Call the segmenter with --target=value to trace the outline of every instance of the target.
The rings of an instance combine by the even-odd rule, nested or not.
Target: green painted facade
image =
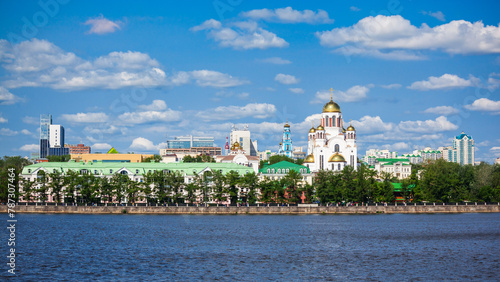
[[[300,165],[286,161],[282,161],[271,165],[264,165],[259,171],[259,173],[264,174],[286,174],[288,171],[293,170],[301,174],[309,174],[310,172],[309,168],[305,166],[301,165]]]
[[[70,170],[82,173],[83,170],[95,175],[111,176],[116,173],[125,169],[136,175],[140,175],[147,174],[148,172],[168,170],[171,171],[177,171],[184,175],[194,175],[209,168],[212,171],[220,171],[225,174],[231,171],[235,171],[242,175],[253,172],[253,168],[231,163],[157,163],[153,162],[149,163],[133,163],[93,162],[86,163],[84,162],[76,162],[46,162],[25,166],[22,171],[23,175],[31,174],[40,168],[42,168],[49,173],[58,172],[62,174],[66,174]]]

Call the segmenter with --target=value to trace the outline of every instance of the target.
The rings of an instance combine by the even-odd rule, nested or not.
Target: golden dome
[[[351,124],[347,129],[347,131],[355,131],[355,129]]]
[[[323,126],[321,125],[319,125],[316,130],[319,130],[317,131],[321,130],[325,130]]]
[[[288,123],[288,121],[284,126],[285,128],[289,128],[290,126]]]
[[[304,160],[304,163],[314,163],[314,158],[313,154],[311,154],[307,156],[306,157]]]
[[[309,133],[315,133],[316,131],[314,127],[312,127],[309,131]]]
[[[331,101],[325,104],[323,108],[323,113],[330,112],[341,112],[340,107],[337,103],[333,102],[333,100],[331,100]]]
[[[329,162],[346,162],[344,158],[341,154],[337,153],[334,154],[330,157]]]
[[[232,147],[231,145],[231,150],[234,150],[241,149],[241,148],[240,144],[236,141],[237,142],[233,143]]]

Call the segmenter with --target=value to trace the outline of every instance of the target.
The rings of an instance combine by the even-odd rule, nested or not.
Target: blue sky
[[[135,1],[42,1],[1,1],[0,9],[0,155],[25,155],[38,150],[40,113],[51,113],[55,124],[62,124],[66,130],[66,143],[84,143],[92,146],[94,152],[104,152],[112,146],[121,152],[157,152],[168,139],[181,135],[214,136],[217,145],[223,146],[233,124],[239,126],[248,125],[261,150],[277,150],[284,122],[290,121],[294,146],[304,146],[310,124],[318,125],[322,107],[330,98],[329,88],[334,88],[334,99],[341,107],[344,119],[357,128],[360,157],[369,148],[389,149],[404,153],[429,146],[434,148],[451,145],[451,139],[462,131],[472,136],[476,143],[476,160],[492,162],[500,155],[500,22],[498,2],[430,1],[293,1],[281,2],[234,0],[196,1],[148,1],[146,5]]]

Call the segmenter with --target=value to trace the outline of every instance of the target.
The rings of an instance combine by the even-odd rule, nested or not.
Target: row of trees
[[[184,183],[184,177],[177,172],[156,171],[144,175],[143,182],[132,181],[127,175],[117,174],[109,179],[87,174],[82,175],[72,171],[64,175],[58,173],[40,174],[36,181],[16,179],[15,185],[22,188],[24,199],[32,201],[46,201],[50,194],[56,201],[94,203],[126,200],[133,203],[139,200],[145,200],[149,203],[216,202],[229,201],[233,204],[239,202],[252,204],[257,202],[276,203],[318,202],[323,203],[362,202],[392,202],[395,198],[392,182],[401,182],[400,196],[406,201],[453,202],[469,201],[473,202],[478,201],[495,202],[500,201],[500,165],[481,164],[477,166],[463,166],[441,160],[422,165],[415,165],[409,178],[401,181],[392,178],[390,174],[376,175],[375,171],[362,164],[356,171],[348,165],[341,172],[321,171],[316,174],[312,185],[303,184],[301,175],[293,170],[280,180],[260,179],[254,173],[242,175],[232,171],[224,175],[218,171],[197,176],[191,183]],[[4,157],[0,162],[0,198],[4,203],[7,198],[8,168],[14,168],[18,175],[21,171],[22,167],[29,163],[24,159],[17,157]]]

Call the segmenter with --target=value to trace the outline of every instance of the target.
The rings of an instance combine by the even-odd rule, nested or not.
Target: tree
[[[57,203],[61,203],[61,194],[63,189],[67,184],[67,178],[62,175],[59,171],[55,171],[55,172],[49,174],[49,178],[50,180],[49,185],[51,192],[51,193],[55,198]]]
[[[147,163],[152,161],[156,162],[160,162],[162,161],[162,157],[160,155],[156,154],[153,154],[155,155],[146,158],[141,162]]]
[[[243,176],[241,180],[242,187],[244,187],[249,192],[242,193],[242,198],[244,198],[246,203],[253,204],[255,204],[258,198],[257,199],[257,194],[256,189],[258,182],[258,177],[253,171],[252,173],[248,173]]]
[[[46,157],[49,162],[67,162],[71,159],[71,155],[63,155],[59,156],[55,155],[51,155]]]
[[[230,203],[232,204],[236,204],[238,200],[238,189],[237,187],[240,182],[240,176],[238,172],[231,170],[231,171],[227,173],[225,177],[226,183],[228,187],[228,192],[230,199]]]
[[[8,195],[11,194],[8,190],[10,183],[10,187],[15,186],[15,196],[17,201],[19,190],[19,181],[20,183],[19,175],[21,172],[23,167],[31,163],[28,160],[19,156],[15,156],[11,157],[7,156],[2,157],[4,158],[0,158],[0,202],[7,202],[9,198]],[[13,170],[15,176],[12,183],[12,177],[8,177],[10,173],[11,175]]]
[[[23,191],[24,200],[28,202],[30,202],[32,201],[33,193],[35,190],[33,188],[36,183],[36,181],[32,181],[28,178],[26,179],[21,179],[20,183]]]
[[[213,199],[219,203],[227,200],[226,193],[228,192],[225,185],[226,180],[224,175],[219,171],[213,171],[212,174],[212,181],[213,185],[212,189],[213,193]]]
[[[302,179],[303,178],[301,174],[295,170],[292,169],[287,173],[283,179],[284,185],[286,187],[286,191],[288,195],[288,202],[291,203],[301,203],[302,190],[300,188],[298,184]]]
[[[47,176],[44,170],[39,170],[38,174],[37,175],[37,187],[36,191],[38,198],[39,201],[45,202],[47,199],[48,187],[47,183],[48,181]]]

